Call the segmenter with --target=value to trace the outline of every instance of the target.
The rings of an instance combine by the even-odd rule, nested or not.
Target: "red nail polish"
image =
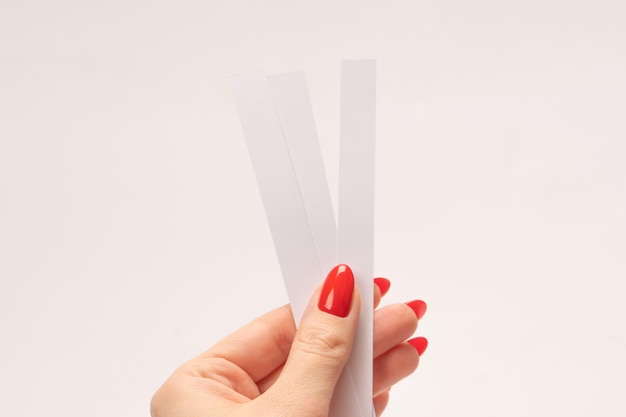
[[[428,343],[427,339],[423,337],[418,337],[407,341],[409,342],[408,343],[412,345],[417,351],[420,356],[424,354],[425,350],[427,349]]]
[[[346,317],[350,312],[354,287],[354,277],[350,268],[344,264],[340,264],[332,269],[325,280],[322,288],[318,304],[318,308],[322,311],[341,317]]]
[[[384,296],[389,290],[391,284],[389,280],[385,278],[374,278],[374,283],[378,286],[380,290],[381,296]]]
[[[420,319],[425,315],[427,308],[427,306],[425,302],[421,300],[415,300],[413,301],[405,303],[413,310],[416,315],[418,319]]]

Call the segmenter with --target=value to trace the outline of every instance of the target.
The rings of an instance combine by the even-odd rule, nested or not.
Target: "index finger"
[[[256,382],[266,377],[285,362],[291,347],[296,328],[291,309],[289,305],[285,305],[259,317],[231,334],[197,357],[193,360],[200,367],[202,361],[218,358],[224,359],[234,364],[243,370]]]

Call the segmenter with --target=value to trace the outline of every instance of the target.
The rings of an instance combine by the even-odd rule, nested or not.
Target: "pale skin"
[[[285,305],[260,317],[223,339],[210,349],[180,366],[153,396],[151,404],[152,417],[328,417],[328,409],[335,385],[349,356],[360,311],[360,296],[355,288],[348,317],[338,317],[319,310],[317,304],[320,291],[319,287],[305,311],[300,326],[296,329],[289,306]],[[418,318],[407,304],[394,304],[378,308],[381,298],[380,289],[374,284],[374,370],[372,399],[377,416],[381,415],[389,400],[389,391],[392,386],[415,371],[420,360],[417,350],[406,341],[417,330]]]

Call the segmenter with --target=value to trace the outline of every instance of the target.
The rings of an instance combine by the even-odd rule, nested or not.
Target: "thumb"
[[[306,309],[293,341],[290,353],[279,378],[266,394],[267,398],[275,405],[278,403],[292,411],[284,414],[301,416],[320,415],[320,410],[328,410],[335,386],[350,355],[360,312],[360,298],[354,283],[353,273],[347,265],[341,264],[331,270],[323,284],[315,293]]]

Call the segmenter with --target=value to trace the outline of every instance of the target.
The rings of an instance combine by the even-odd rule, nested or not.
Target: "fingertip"
[[[385,295],[386,295],[389,290],[391,285],[390,280],[380,277],[378,278],[374,278],[374,282],[379,289],[380,291],[381,297]]]
[[[412,345],[417,351],[421,358],[422,354],[423,355],[426,350],[428,346],[428,341],[426,338],[422,337],[418,337],[407,341],[409,342],[408,343]]]
[[[348,317],[353,303],[353,298],[355,283],[353,272],[348,265],[343,264],[339,264],[332,269],[327,276],[323,284],[321,292],[318,301],[318,308],[322,311],[341,317]]]
[[[425,314],[427,309],[427,305],[424,301],[420,300],[416,300],[405,303],[414,311],[414,312],[418,319],[418,320],[422,318]]]

